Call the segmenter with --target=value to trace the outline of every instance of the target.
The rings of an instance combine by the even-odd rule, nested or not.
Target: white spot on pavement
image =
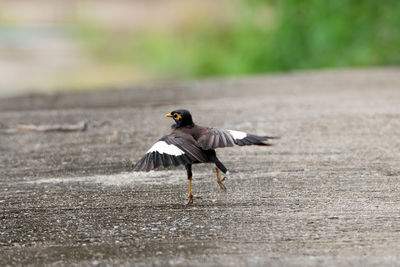
[[[63,182],[62,183],[61,178],[47,178],[31,181],[21,182],[24,184],[59,184],[76,183],[99,184],[110,186],[115,186],[146,185],[178,184],[187,184],[186,172],[183,167],[182,169],[170,170],[161,170],[146,172],[125,172],[107,175],[98,175],[78,177],[64,177]],[[196,170],[197,180],[201,180],[209,174],[209,169],[202,170]]]

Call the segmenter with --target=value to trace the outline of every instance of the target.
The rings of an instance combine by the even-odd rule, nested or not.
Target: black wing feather
[[[271,139],[275,139],[278,137],[259,136],[242,132],[227,130],[221,130],[214,128],[207,128],[202,134],[198,140],[198,146],[205,150],[213,149],[217,148],[234,146],[235,144],[240,146],[249,145],[272,145],[266,142]]]
[[[233,140],[231,136],[227,131],[214,128],[206,128],[205,132],[202,134],[198,140],[198,146],[205,150],[213,149],[217,148],[234,146],[234,144]]]
[[[173,152],[164,151],[155,149],[154,151],[150,151],[151,149],[136,163],[132,169],[134,171],[150,171],[150,170],[161,166],[166,167],[172,166],[185,165],[200,162],[208,162],[208,157],[202,149],[196,146],[196,142],[191,135],[183,133],[173,133],[160,139],[155,143],[162,142],[162,146],[167,149],[171,148]]]

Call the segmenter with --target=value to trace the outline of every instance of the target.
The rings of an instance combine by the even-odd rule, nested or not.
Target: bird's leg
[[[225,176],[222,180],[219,173],[219,169],[220,170],[225,174],[229,173],[228,172],[227,168],[223,165],[215,155],[214,161],[216,166],[216,171],[218,183],[221,189],[226,192],[226,188],[224,184],[222,183],[225,179],[226,178]]]
[[[188,196],[189,198],[187,202],[186,201],[186,205],[188,205],[193,204],[193,200],[194,198],[191,190],[192,180],[190,177],[189,182],[189,191]]]
[[[217,181],[221,189],[222,189],[225,193],[227,189],[226,188],[224,184],[223,183],[224,179],[225,181],[225,176],[222,180],[219,173],[219,169],[217,167],[216,169]]]
[[[187,171],[187,175],[189,183],[188,202],[187,200],[186,205],[194,204],[193,203],[193,201],[195,197],[193,196],[192,192],[191,188],[192,190],[192,176],[191,165],[189,164],[190,165],[185,165],[185,167]]]

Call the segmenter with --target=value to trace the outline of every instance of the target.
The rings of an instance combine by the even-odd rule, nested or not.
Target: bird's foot
[[[194,196],[191,194],[190,193],[188,201],[184,204],[187,206],[193,204],[194,200],[195,199],[199,199],[202,197],[198,196]]]
[[[223,181],[225,181],[226,177],[222,178],[222,179],[218,181],[218,183],[221,189],[225,192],[227,191],[227,190],[224,184],[223,185]]]

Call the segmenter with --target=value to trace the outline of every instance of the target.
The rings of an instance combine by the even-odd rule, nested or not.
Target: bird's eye
[[[176,118],[178,117],[177,114],[174,114],[173,117]]]

